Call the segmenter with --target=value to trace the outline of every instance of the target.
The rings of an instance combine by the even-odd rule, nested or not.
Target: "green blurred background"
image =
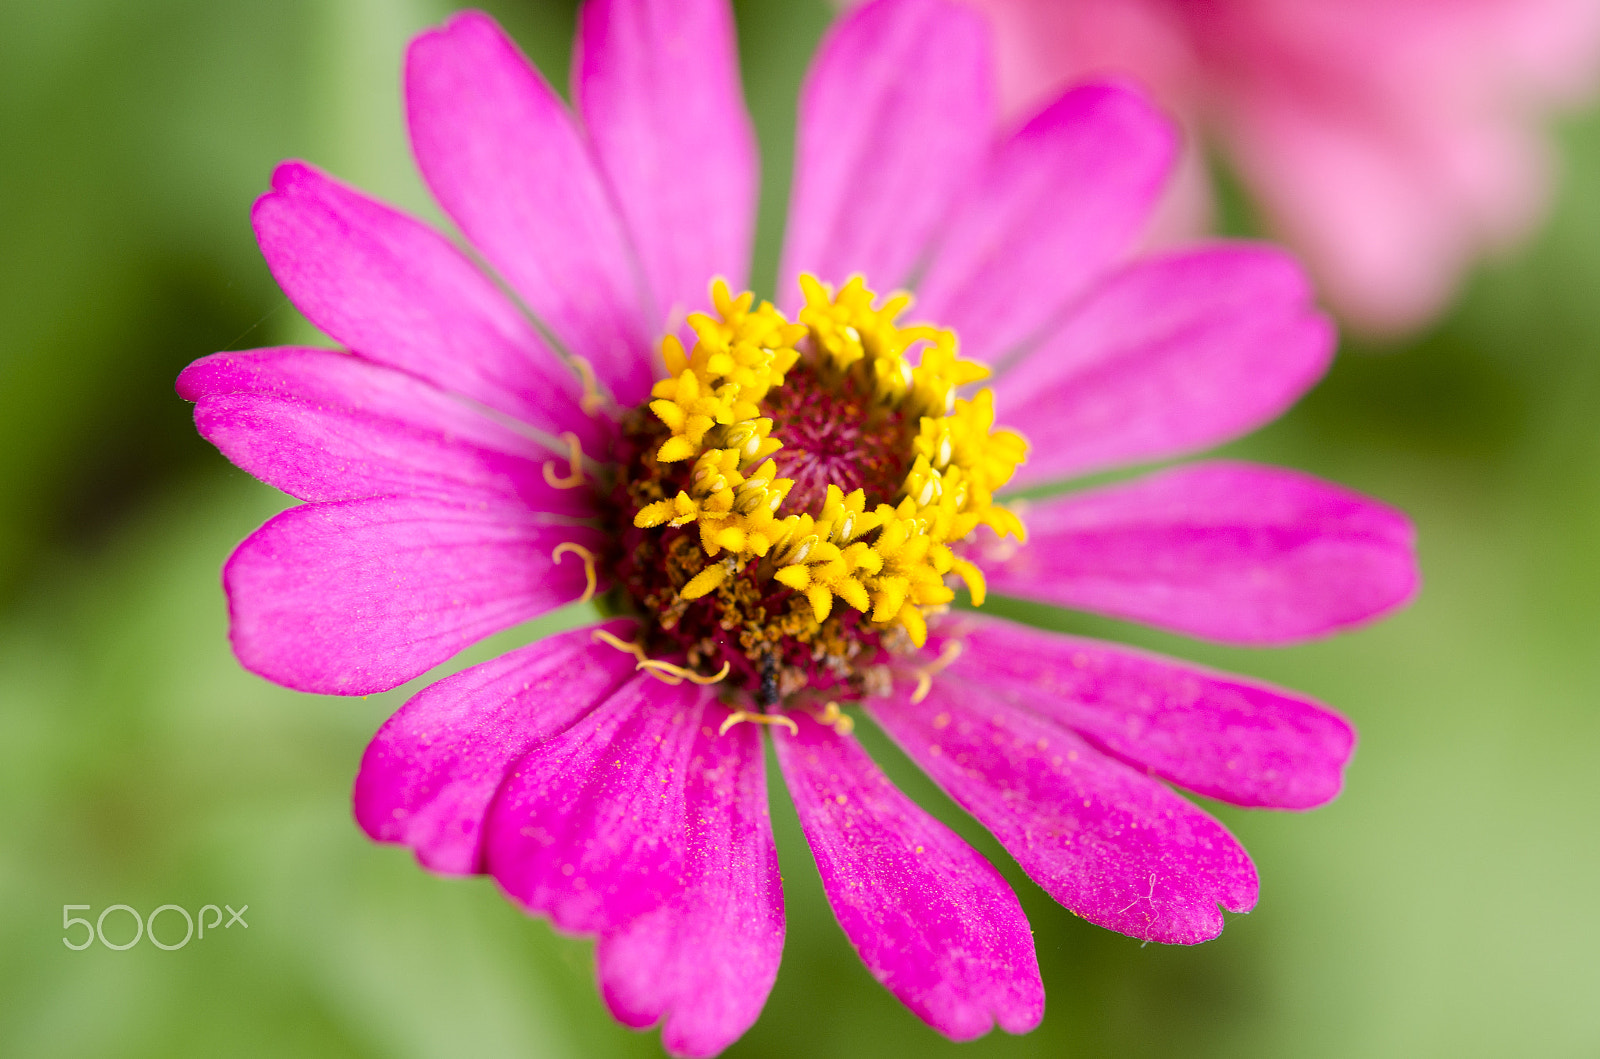
[[[616,1027],[592,989],[589,948],[515,912],[486,880],[441,880],[416,869],[406,851],[370,845],[349,819],[348,789],[366,737],[417,685],[361,700],[295,695],[242,672],[229,655],[218,569],[231,547],[286,500],[234,469],[197,437],[171,380],[188,360],[215,351],[315,338],[275,287],[252,242],[247,211],[280,158],[303,156],[382,196],[434,217],[405,152],[396,79],[405,39],[453,6],[436,0],[67,0],[0,5],[0,956],[0,1054],[8,1056],[446,1056],[656,1054],[657,1038]],[[773,793],[790,922],[784,966],[764,1017],[729,1055],[877,1056],[918,1048],[931,1055],[1590,1056],[1600,1054],[1600,767],[1600,118],[1577,118],[1559,131],[1565,172],[1552,220],[1530,247],[1475,274],[1457,307],[1427,335],[1379,350],[1347,342],[1329,379],[1286,418],[1229,452],[1311,470],[1403,506],[1419,524],[1426,590],[1411,610],[1370,630],[1287,651],[1237,651],[1065,613],[1002,608],[1053,627],[1121,638],[1310,691],[1352,716],[1363,738],[1342,799],[1309,816],[1217,810],[1253,852],[1263,880],[1260,909],[1197,949],[1153,947],[1088,926],[1057,906],[870,730],[862,736],[913,793],[973,840],[1015,883],[1034,926],[1050,1004],[1036,1033],[954,1046],[924,1029],[869,978],[834,925],[785,796]],[[786,188],[796,85],[829,13],[818,0],[738,2],[746,83],[766,159],[759,282],[769,283]],[[58,916],[65,905],[249,905],[247,929],[216,930],[181,950],[67,951]],[[488,5],[556,83],[565,83],[571,3],[506,0]],[[507,632],[457,666],[538,634],[536,626]]]

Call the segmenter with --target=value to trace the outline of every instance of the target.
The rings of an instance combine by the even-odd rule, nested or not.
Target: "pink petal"
[[[601,168],[609,182],[657,299],[657,319],[672,326],[690,311],[705,308],[709,281],[720,274],[738,291],[747,285],[758,181],[758,161],[752,126],[744,108],[732,14],[725,0],[591,0],[581,9],[572,91]]]
[[[790,712],[799,726],[798,735],[775,734],[778,758],[830,903],[845,933],[873,975],[916,1015],[946,1036],[962,1041],[986,1034],[996,1020],[1009,1033],[1028,1032],[1042,1019],[1044,999],[1030,929],[1015,896],[997,871],[974,850],[899,792],[852,737],[841,737],[798,712]]]
[[[1163,785],[1101,754],[1079,736],[946,672],[923,702],[912,705],[905,687],[895,699],[870,700],[869,711],[894,740],[958,802],[990,830],[1034,880],[1065,907],[1093,923],[1149,941],[1191,945],[1217,936],[1224,925],[1218,905],[1237,912],[1249,911],[1257,901],[1258,881],[1248,855],[1219,823]]]
[[[412,41],[406,64],[406,100],[413,149],[424,176],[438,201],[532,310],[572,352],[587,358],[621,403],[629,406],[644,398],[651,380],[652,343],[662,326],[645,311],[647,300],[622,223],[609,201],[607,188],[577,125],[561,100],[491,19],[471,11]]]
[[[1133,649],[973,616],[964,617],[953,632],[966,648],[950,672],[971,687],[982,687],[1079,733],[1104,752],[1197,793],[1238,805],[1307,810],[1336,798],[1355,743],[1355,732],[1344,718],[1306,696]]]
[[[1033,336],[1123,256],[1142,229],[1171,170],[1178,146],[1174,126],[1138,94],[1114,85],[1087,85],[1065,93],[1011,136],[993,155],[982,177],[964,194],[940,240],[926,275],[918,284],[917,315],[956,329],[965,355],[992,364]]]
[[[806,78],[800,105],[795,176],[780,281],[780,304],[792,309],[798,302],[797,275],[804,271],[838,284],[859,271],[880,291],[904,284],[954,201],[988,152],[996,118],[988,29],[981,15],[945,0],[875,0],[843,16],[825,38]]]
[[[1304,273],[1288,256],[1264,246],[1225,244],[1147,259],[1125,269],[1096,288],[1062,326],[994,383],[999,420],[1023,432],[1031,443],[1028,462],[1019,469],[1015,484],[1026,485],[1134,462],[1164,458],[1211,446],[1248,432],[1278,416],[1325,372],[1335,347],[1332,327],[1314,307]]]
[[[252,216],[260,247],[274,275],[293,303],[318,327],[365,358],[414,374],[445,390],[460,393],[552,434],[571,430],[591,444],[601,437],[599,424],[580,410],[578,380],[492,283],[461,252],[435,230],[332,179],[304,163],[289,162],[274,171],[273,190],[257,201]]]
[[[199,431],[242,469],[300,499],[321,502],[380,496],[412,496],[459,502],[509,504],[529,510],[583,517],[594,514],[592,491],[586,488],[559,489],[549,485],[542,468],[553,459],[565,475],[568,465],[545,448],[483,414],[479,409],[418,379],[345,353],[309,348],[274,348],[214,354],[190,365],[178,378],[178,394],[196,403],[195,416]]]
[[[1352,115],[1342,106],[1327,114],[1320,100],[1261,97],[1236,106],[1229,137],[1242,176],[1248,180],[1277,231],[1304,250],[1329,300],[1363,328],[1391,332],[1417,327],[1441,310],[1452,295],[1463,269],[1484,250],[1525,233],[1544,208],[1550,165],[1538,136],[1511,120],[1435,113],[1411,129],[1395,115],[1380,112]]]
[[[489,803],[513,762],[529,748],[561,732],[610,695],[634,673],[634,657],[593,639],[588,626],[537,641],[437,682],[415,695],[382,726],[366,749],[355,784],[354,811],[358,823],[374,840],[408,845],[427,868],[449,875],[484,871],[479,835]],[[633,635],[634,623],[618,619],[598,627],[625,639]]]
[[[528,751],[507,777],[489,812],[484,838],[488,869],[508,895],[531,913],[547,914],[558,929],[581,933],[607,933],[624,928],[636,918],[670,904],[683,888],[687,818],[686,785],[696,738],[712,699],[707,689],[691,684],[672,687],[641,673],[565,731]]]
[[[1197,636],[1255,645],[1293,642],[1364,624],[1409,602],[1420,585],[1412,526],[1403,513],[1299,472],[1214,461],[1173,469],[1134,481],[1047,500],[1026,508],[1029,542],[1008,559],[984,569],[991,590],[1145,622]]]
[[[686,772],[686,822],[682,891],[670,902],[602,938],[595,952],[601,990],[612,1013],[624,1024],[644,1028],[666,1016],[661,1042],[668,1053],[679,1056],[712,1056],[722,1051],[756,1022],[777,975],[785,936],[782,891],[768,811],[762,739],[754,725],[740,725],[718,735],[718,707],[708,707],[694,738]]]
[[[551,552],[568,541],[600,553],[604,536],[586,527],[555,524],[508,507],[480,510],[421,499],[386,497],[297,507],[277,515],[235,549],[223,572],[232,617],[231,638],[242,665],[269,680],[303,691],[352,695],[384,691],[420,674],[479,639],[579,598],[585,587],[584,564],[571,554],[557,565]]]
[[[1215,19],[1221,8],[1191,8],[1160,0],[967,0],[992,19],[1003,102],[1007,114],[1036,106],[1066,85],[1109,72],[1132,74],[1167,106],[1188,104],[1201,86],[1196,83],[1192,42],[1185,36],[1182,15],[1193,10],[1200,20]],[[1228,9],[1253,10],[1253,5],[1230,5]]]
[[[1593,81],[1600,34],[1600,5],[1516,0],[1444,4],[1379,0],[1363,3],[1306,5],[1289,17],[1233,14],[1231,18],[1191,20],[1200,50],[1228,70],[1215,77],[1222,89],[1211,108],[1237,170],[1279,230],[1305,252],[1325,295],[1352,319],[1369,328],[1394,330],[1418,326],[1443,307],[1472,259],[1526,234],[1547,204],[1551,167],[1540,118],[1556,98]]]

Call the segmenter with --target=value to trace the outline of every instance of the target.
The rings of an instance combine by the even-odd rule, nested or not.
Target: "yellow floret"
[[[688,600],[711,593],[748,560],[767,559],[768,577],[806,597],[818,622],[827,619],[836,597],[881,626],[900,624],[919,647],[927,637],[925,612],[955,598],[946,576],[959,577],[979,605],[986,594],[982,572],[950,547],[981,526],[1021,539],[1025,531],[1016,514],[992,502],[1026,456],[1026,441],[1013,431],[994,429],[993,394],[985,388],[968,399],[955,396],[960,388],[988,377],[986,366],[959,358],[957,336],[947,329],[896,323],[913,301],[902,292],[881,299],[856,276],[837,291],[807,274],[799,278],[805,300],[797,325],[747,292],[735,297],[720,279],[710,289],[715,314],[692,314],[687,321],[696,339],[691,351],[670,335],[661,344],[667,377],[654,385],[649,409],[671,433],[655,454],[659,462],[693,461],[686,490],[638,510],[634,524],[642,528],[697,523],[703,550],[721,561],[700,571],[680,592]],[[861,372],[881,401],[917,418],[919,430],[912,443],[911,465],[895,503],[867,510],[865,493],[829,486],[820,512],[783,512],[793,481],[777,477],[782,439],[771,436],[773,421],[760,415],[761,402],[799,361],[803,349],[835,373]]]

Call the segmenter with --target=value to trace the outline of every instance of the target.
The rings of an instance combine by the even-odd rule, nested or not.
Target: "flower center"
[[[793,482],[784,502],[787,510],[816,511],[826,502],[827,486],[834,485],[846,494],[862,489],[869,509],[894,500],[914,460],[912,446],[919,423],[898,407],[882,402],[869,382],[857,372],[826,371],[803,359],[786,376],[783,386],[770,390],[760,409],[773,421],[771,436],[781,439],[784,447],[774,456],[781,474]]]
[[[650,402],[625,418],[626,466],[615,499],[626,521],[618,577],[649,626],[645,649],[682,652],[694,674],[725,674],[768,707],[805,688],[842,698],[886,691],[890,660],[925,643],[928,618],[955,598],[949,579],[964,581],[977,605],[985,596],[982,573],[960,553],[979,525],[1021,538],[1025,530],[1016,515],[992,500],[1025,456],[1026,442],[1014,432],[993,429],[993,394],[984,389],[969,400],[955,396],[958,388],[988,376],[985,366],[958,358],[955,333],[926,325],[898,326],[911,297],[900,293],[881,300],[857,277],[837,290],[803,275],[804,306],[796,323],[747,293],[734,297],[720,280],[711,286],[715,313],[690,316],[696,340],[690,352],[672,335],[662,342],[668,377],[655,385]]]

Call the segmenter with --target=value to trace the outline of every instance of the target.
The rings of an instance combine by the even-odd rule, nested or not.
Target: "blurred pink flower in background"
[[[1551,165],[1539,120],[1549,109],[1581,100],[1591,88],[1600,55],[1600,0],[967,0],[990,14],[997,32],[1003,102],[1011,113],[1030,111],[1072,81],[1114,73],[1130,74],[1225,154],[1273,229],[1305,254],[1327,297],[1352,322],[1367,330],[1394,332],[1422,324],[1446,305],[1464,268],[1481,252],[1503,247],[1529,231],[1546,205]],[[1167,204],[1164,228],[1191,231],[1204,221],[1209,197],[1198,152],[1191,151],[1177,195]]]

